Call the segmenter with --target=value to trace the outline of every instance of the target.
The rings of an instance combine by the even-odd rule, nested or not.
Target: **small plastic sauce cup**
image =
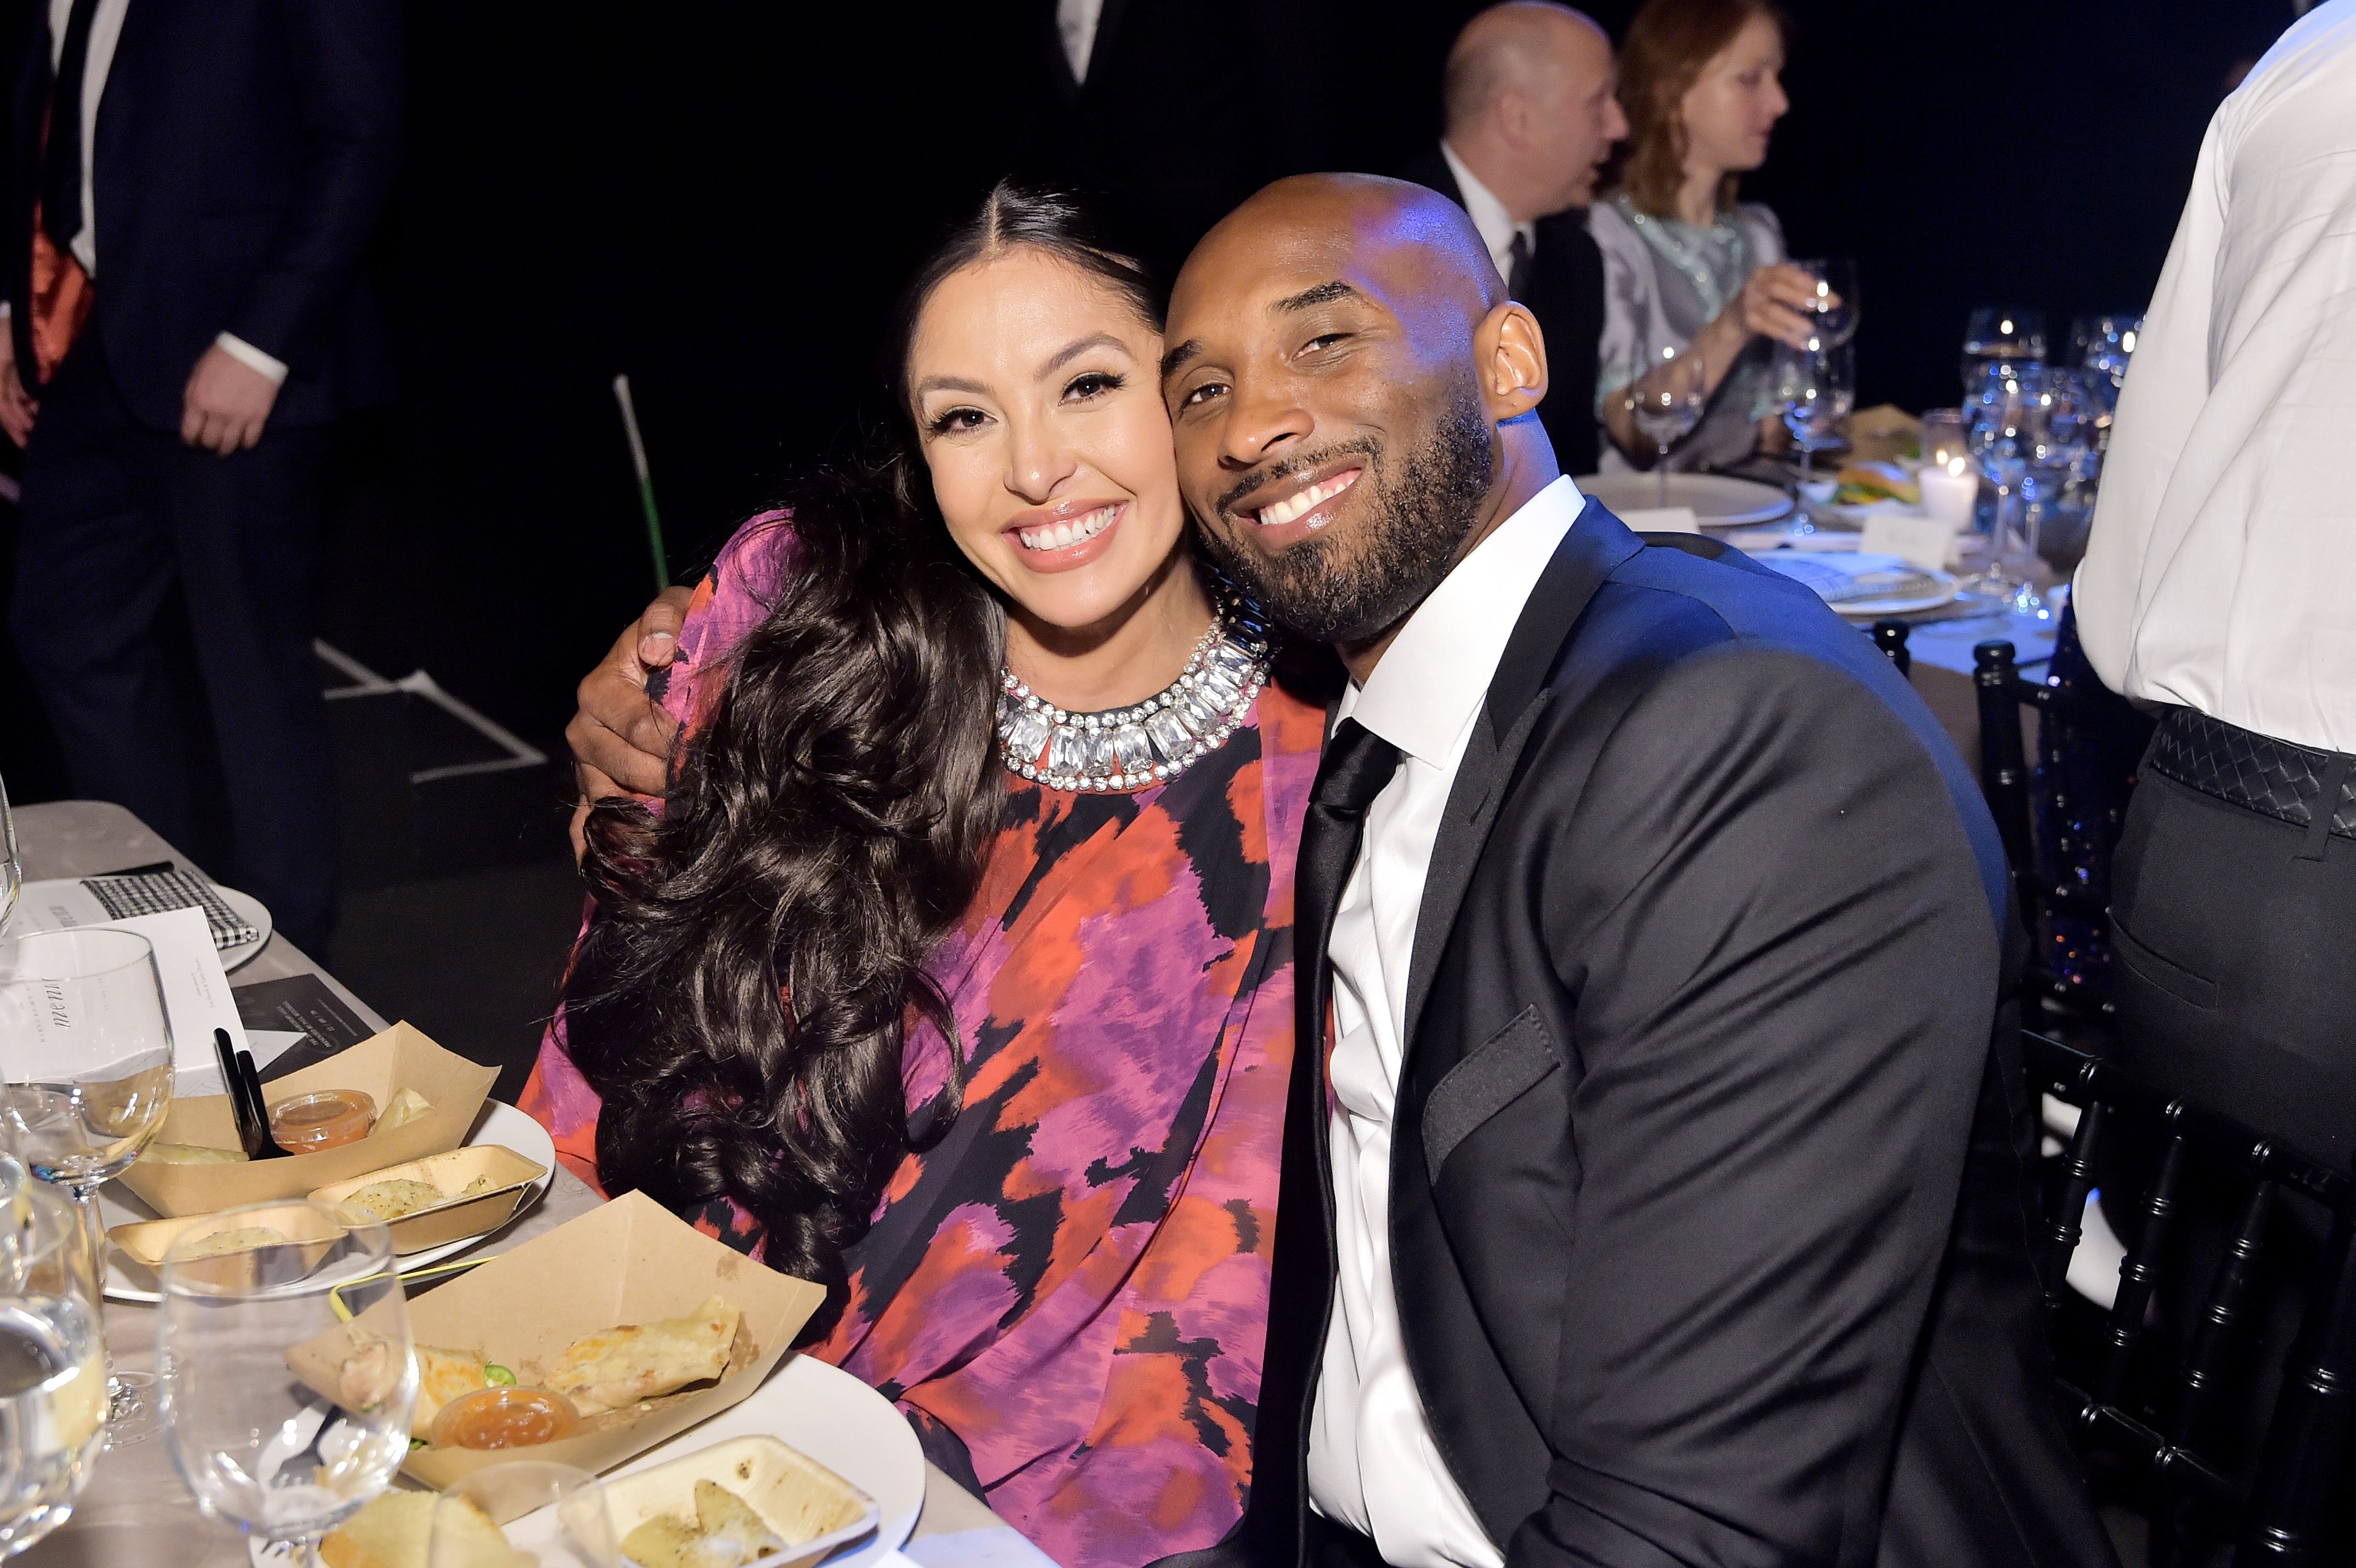
[[[301,1154],[335,1148],[359,1141],[369,1134],[378,1112],[372,1097],[359,1091],[326,1091],[299,1095],[277,1103],[269,1109],[272,1139],[291,1153]]]
[[[488,1450],[536,1445],[572,1435],[581,1423],[576,1408],[567,1397],[549,1389],[523,1386],[494,1386],[466,1393],[439,1410],[431,1426],[429,1440],[434,1446]]]

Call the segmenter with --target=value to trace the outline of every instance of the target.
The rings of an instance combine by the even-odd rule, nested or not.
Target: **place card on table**
[[[1892,555],[1922,571],[1943,571],[1954,562],[1955,535],[1952,527],[1942,518],[1879,510],[1867,517],[1857,548],[1858,553]]]
[[[147,938],[153,949],[167,1019],[173,1037],[177,1093],[218,1093],[220,1079],[212,1030],[227,1029],[234,1049],[248,1049],[249,1042],[203,908],[193,906],[120,919],[111,918],[78,880],[30,881],[23,885],[13,930],[19,933],[102,927],[129,932]]]

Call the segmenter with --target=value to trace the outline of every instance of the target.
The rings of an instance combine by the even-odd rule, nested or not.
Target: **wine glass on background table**
[[[615,1568],[620,1558],[603,1488],[593,1475],[574,1467],[546,1461],[524,1460],[487,1467],[454,1483],[437,1499],[425,1568],[476,1568],[487,1560],[491,1529],[499,1529],[515,1568]]]
[[[2042,311],[2008,307],[1983,307],[1973,311],[1968,319],[1962,351],[1962,380],[1966,398],[1977,393],[1988,370],[2009,371],[2045,361],[2049,353],[2045,320]]]
[[[1852,341],[1860,321],[1861,303],[1857,266],[1852,259],[1834,258],[1799,261],[1791,263],[1815,280],[1815,306],[1816,335],[1826,347],[1839,347]]]
[[[2038,552],[2038,512],[2027,505],[2024,490],[2031,468],[2049,451],[2050,400],[2042,365],[1990,368],[1965,406],[1970,445],[1982,471],[1996,488],[1997,506],[1987,568],[1966,584],[2004,599],[2013,612],[2042,615],[2045,607],[2034,581]]]
[[[1708,399],[1701,358],[1677,345],[1661,345],[1647,353],[1647,369],[1626,389],[1627,405],[1638,431],[1656,444],[1657,507],[1668,507],[1669,457],[1672,448],[1692,432],[1700,421]]]
[[[83,1217],[97,1277],[102,1278],[107,1244],[98,1210],[97,1190],[133,1164],[166,1119],[172,1091],[172,1041],[152,947],[145,938],[127,932],[91,928],[30,933],[0,944],[0,1138],[38,1178],[70,1191]],[[145,1399],[145,1373],[111,1375],[110,1441],[138,1442],[155,1430]]]
[[[5,934],[18,898],[22,881],[22,866],[16,837],[4,780],[0,780],[0,934]]]
[[[80,1211],[70,1197],[40,1182],[14,1157],[0,1156],[0,1558],[11,1557],[42,1540],[70,1518],[104,1440],[107,1401],[98,1289]]]
[[[1815,338],[1815,347],[1802,348],[1778,343],[1772,365],[1772,384],[1783,421],[1801,454],[1799,509],[1803,525],[1796,531],[1813,532],[1814,519],[1809,499],[1815,453],[1839,444],[1839,427],[1854,408],[1854,354],[1851,346],[1829,346]]]
[[[204,1238],[180,1243],[166,1256],[160,1275],[158,1404],[166,1452],[202,1511],[307,1565],[316,1564],[317,1541],[386,1488],[407,1453],[417,1380],[405,1303],[387,1227],[347,1221],[331,1205],[290,1200],[227,1211],[230,1228],[284,1237],[241,1252],[204,1257]]]

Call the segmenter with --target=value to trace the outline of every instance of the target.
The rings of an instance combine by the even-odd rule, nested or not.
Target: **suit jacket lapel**
[[[1451,792],[1429,865],[1413,946],[1405,1013],[1408,1050],[1411,1055],[1419,1017],[1440,960],[1513,770],[1544,706],[1547,680],[1581,614],[1610,572],[1644,548],[1642,540],[1591,497],[1560,543],[1526,602],[1495,673]]]

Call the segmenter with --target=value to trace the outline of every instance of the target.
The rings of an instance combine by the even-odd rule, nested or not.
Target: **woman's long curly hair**
[[[965,1058],[948,1001],[925,963],[973,897],[1004,798],[992,728],[1004,633],[1003,609],[952,544],[922,466],[905,367],[922,307],[949,275],[1018,246],[1038,247],[1106,284],[1158,327],[1161,302],[1142,268],[1103,242],[1072,197],[1004,183],[920,267],[894,318],[887,362],[900,440],[887,463],[822,472],[791,496],[791,565],[769,614],[734,653],[725,686],[678,756],[659,814],[626,800],[601,803],[589,817],[583,869],[596,906],[562,988],[570,1055],[603,1101],[595,1139],[599,1173],[610,1192],[637,1189],[677,1211],[730,1198],[762,1226],[766,1264],[825,1285],[830,1296],[804,1337],[826,1333],[845,1299],[844,1248],[866,1232],[888,1178],[911,1145],[946,1131],[961,1101]],[[949,1040],[949,1085],[913,1136],[902,1067],[907,1031],[922,1019]]]

